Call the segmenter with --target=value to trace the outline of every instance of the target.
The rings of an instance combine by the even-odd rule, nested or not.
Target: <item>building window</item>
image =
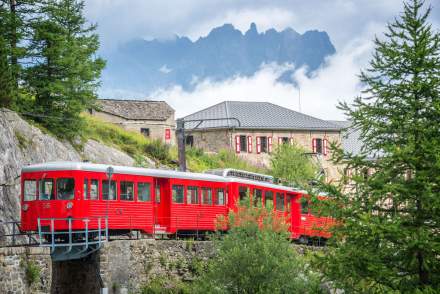
[[[284,211],[284,194],[282,193],[277,192],[276,195],[276,210],[280,211]]]
[[[148,128],[141,128],[140,131],[142,135],[146,137],[150,137],[150,129]]]
[[[268,151],[267,137],[263,136],[261,138],[260,136],[261,152],[263,153],[267,153]]]
[[[44,179],[39,181],[39,199],[42,200],[50,200],[54,199],[54,193],[53,180],[51,179]]]
[[[35,180],[25,180],[24,183],[24,201],[31,201],[36,200],[37,192],[37,181]]]
[[[187,188],[187,204],[198,204],[199,202],[199,200],[198,187],[190,186],[188,187]]]
[[[60,178],[56,180],[57,195],[57,199],[64,200],[70,200],[74,198],[74,189],[75,187],[73,178]]]
[[[212,190],[209,188],[202,188],[202,204],[205,204],[212,205]]]
[[[173,185],[172,190],[172,194],[173,202],[176,203],[184,203],[184,186],[182,185]]]
[[[314,138],[312,141],[312,149],[313,153],[322,154],[323,152],[323,140],[320,138]]]
[[[240,151],[243,152],[247,152],[247,137],[244,135],[240,135]]]
[[[116,200],[116,194],[117,190],[116,187],[116,183],[115,181],[111,181],[110,187],[109,185],[109,181],[107,180],[103,180],[102,183],[102,199],[105,200]],[[110,192],[109,190],[110,188]]]
[[[194,137],[191,135],[189,135],[185,137],[185,144],[191,147],[193,147],[194,141]]]
[[[137,184],[138,196],[138,201],[143,201],[141,202],[150,201],[151,199],[151,188],[150,183],[139,183]]]
[[[281,139],[281,143],[284,144],[288,144],[289,142],[289,138],[287,137],[282,137]]]
[[[123,200],[127,200],[132,201],[134,198],[134,186],[133,182],[120,181],[120,199]]]

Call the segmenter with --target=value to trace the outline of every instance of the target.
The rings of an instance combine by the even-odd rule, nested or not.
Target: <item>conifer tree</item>
[[[31,49],[33,59],[36,64],[28,69],[27,76],[27,82],[35,97],[36,104],[35,108],[41,117],[40,122],[58,135],[71,139],[77,135],[81,129],[83,121],[79,114],[93,104],[96,98],[96,90],[99,84],[98,80],[105,63],[102,59],[95,56],[99,47],[99,43],[95,25],[89,25],[83,15],[84,2],[75,0],[49,0],[42,8],[42,17],[35,21]]]
[[[427,21],[432,8],[425,8],[423,0],[408,0],[400,17],[390,24],[384,38],[375,40],[375,51],[369,69],[361,73],[361,80],[367,86],[363,96],[356,98],[353,105],[342,104],[341,108],[352,118],[354,128],[361,130],[361,138],[365,145],[361,155],[345,154],[339,149],[335,158],[336,162],[345,164],[354,173],[349,179],[352,189],[330,186],[324,187],[333,197],[333,201],[325,201],[329,208],[340,221],[334,232],[333,246],[319,264],[326,277],[349,292],[387,293],[391,292],[420,293],[433,293],[440,288],[440,36]]]
[[[7,46],[4,39],[0,34],[0,107],[10,107],[12,103],[13,91],[13,78],[11,72],[10,65],[8,61]]]

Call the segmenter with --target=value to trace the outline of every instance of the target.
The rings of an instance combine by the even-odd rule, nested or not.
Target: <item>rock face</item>
[[[11,220],[19,220],[20,214],[20,176],[21,168],[26,165],[54,161],[77,161],[88,160],[93,162],[120,165],[133,165],[135,161],[128,155],[116,149],[105,146],[98,142],[91,140],[85,143],[83,151],[79,152],[68,142],[61,142],[49,134],[45,134],[39,129],[29,124],[14,112],[7,109],[0,109],[0,221]],[[5,231],[11,230],[5,226],[0,225],[0,235]]]

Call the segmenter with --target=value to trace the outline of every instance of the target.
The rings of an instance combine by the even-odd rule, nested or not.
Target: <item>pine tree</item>
[[[13,95],[13,87],[14,83],[8,59],[8,54],[6,42],[0,34],[0,107],[10,107],[12,103]]]
[[[87,24],[83,14],[84,2],[75,0],[49,0],[42,8],[43,17],[34,22],[34,33],[30,48],[36,64],[27,70],[27,81],[35,97],[36,103],[35,109],[41,116],[40,122],[58,135],[71,139],[81,131],[83,121],[79,114],[93,104],[96,99],[96,90],[99,85],[98,79],[105,63],[102,59],[94,57],[99,47],[98,37],[94,32],[97,26]]]
[[[334,230],[334,246],[319,263],[326,277],[348,291],[375,293],[379,292],[432,293],[440,288],[440,37],[427,21],[432,8],[424,9],[424,1],[412,0],[404,3],[404,13],[390,24],[383,40],[375,39],[375,51],[369,69],[361,73],[361,80],[366,86],[363,97],[358,97],[352,105],[342,104],[341,108],[351,117],[354,127],[361,131],[361,138],[365,144],[361,155],[345,154],[339,149],[335,160],[354,172],[350,180],[353,189],[325,186],[328,193],[334,196],[333,201],[327,201],[328,207],[341,222]],[[366,160],[373,155],[376,160]]]

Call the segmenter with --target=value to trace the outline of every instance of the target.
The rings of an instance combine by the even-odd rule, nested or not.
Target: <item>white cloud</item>
[[[168,67],[166,64],[164,65],[163,66],[159,68],[159,72],[164,73],[162,74],[167,74],[173,71],[171,70],[173,69],[169,68]]]

